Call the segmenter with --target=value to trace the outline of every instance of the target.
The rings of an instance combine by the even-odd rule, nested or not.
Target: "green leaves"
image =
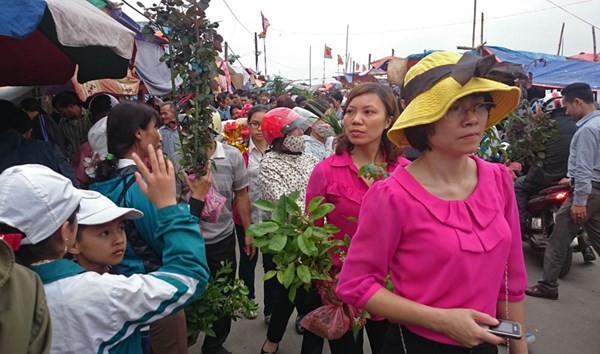
[[[259,200],[252,204],[259,209],[269,212],[273,212],[275,210],[275,206],[274,205],[271,201],[264,200]]]
[[[226,316],[235,319],[240,318],[242,314],[247,314],[251,311],[256,311],[259,307],[253,300],[248,298],[249,291],[244,282],[238,279],[233,279],[232,275],[233,271],[231,262],[221,262],[221,266],[217,271],[214,277],[211,277],[206,287],[199,298],[194,301],[185,309],[188,333],[188,345],[193,344],[200,331],[205,332],[207,336],[214,336],[216,335],[212,327],[214,322],[218,319]]]
[[[310,215],[309,219],[310,221],[314,221],[322,218],[329,213],[334,210],[335,206],[333,204],[329,203],[325,203],[320,205],[314,209],[314,210]]]
[[[249,236],[260,236],[271,233],[279,229],[279,225],[277,223],[270,221],[266,221],[258,224],[253,224],[249,226],[248,232]]]
[[[276,252],[282,251],[286,245],[287,241],[288,243],[288,237],[287,239],[286,235],[280,234],[276,234],[270,240],[268,249],[271,251]]]
[[[270,279],[274,277],[289,290],[288,296],[292,301],[295,297],[298,288],[303,287],[308,289],[314,280],[331,280],[329,271],[333,263],[330,253],[339,247],[344,245],[342,241],[330,239],[340,230],[332,224],[326,224],[322,227],[315,225],[315,221],[325,217],[335,208],[331,203],[323,203],[324,197],[316,197],[308,203],[306,214],[301,206],[297,204],[298,192],[287,195],[282,195],[276,203],[261,201],[254,204],[260,205],[263,210],[272,211],[271,218],[250,227],[248,234],[254,237],[254,245],[260,248],[262,252],[274,255],[273,260],[277,270],[270,271],[265,274],[265,279]]]
[[[370,179],[376,181],[386,179],[390,174],[386,168],[388,164],[386,163],[379,163],[377,164],[373,162],[369,162],[360,168],[358,172],[358,176],[366,179]]]

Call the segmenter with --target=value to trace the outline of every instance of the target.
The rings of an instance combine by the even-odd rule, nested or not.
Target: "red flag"
[[[341,55],[338,54],[338,65],[344,65],[343,59],[342,59]]]
[[[355,63],[355,71],[359,71],[360,69],[360,65],[357,63]]]
[[[367,71],[367,69],[365,65],[362,65],[362,69],[363,73],[365,71]]]
[[[267,33],[267,30],[270,25],[270,24],[267,18],[263,15],[262,10],[261,13],[262,25],[263,31],[257,36],[260,38],[265,38]]]
[[[328,58],[331,59],[332,57],[332,49],[325,44],[324,51],[324,58]]]

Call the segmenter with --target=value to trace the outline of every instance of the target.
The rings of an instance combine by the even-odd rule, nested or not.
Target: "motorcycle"
[[[528,202],[528,212],[530,216],[526,221],[526,229],[523,233],[523,241],[529,244],[539,258],[543,263],[544,254],[552,233],[556,214],[560,207],[567,198],[571,187],[567,185],[557,185],[545,189],[530,198]],[[558,277],[562,278],[568,274],[571,268],[573,255],[574,252],[593,252],[591,249],[587,240],[587,235],[583,227],[580,227],[576,237],[567,252],[566,258]]]

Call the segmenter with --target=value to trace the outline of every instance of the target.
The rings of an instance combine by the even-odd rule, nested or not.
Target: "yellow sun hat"
[[[461,55],[453,52],[435,52],[422,59],[407,72],[402,95],[408,104],[388,133],[389,139],[398,146],[410,146],[404,132],[405,128],[433,123],[443,117],[454,103],[461,98],[476,93],[488,93],[492,96],[495,106],[490,111],[486,129],[492,127],[504,118],[517,107],[520,101],[521,90],[517,87],[507,85],[496,80],[512,81],[516,78],[527,78],[520,64],[504,62],[498,63],[494,55],[480,57],[470,54]]]

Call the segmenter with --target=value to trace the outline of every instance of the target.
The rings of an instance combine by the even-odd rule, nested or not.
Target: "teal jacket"
[[[135,226],[144,242],[158,255],[162,254],[164,246],[163,241],[158,238],[156,232],[158,228],[158,217],[156,208],[141,191],[136,183],[133,183],[127,190],[122,203],[117,202],[128,182],[135,179],[133,172],[110,179],[106,181],[94,183],[90,185],[89,189],[97,191],[107,197],[120,206],[124,206],[137,209],[144,213],[143,217],[133,221]],[[143,260],[135,250],[132,243],[128,242],[125,254],[122,263],[113,269],[114,273],[129,276],[133,274],[141,274],[146,273]]]
[[[31,267],[40,277],[44,285],[53,326],[51,353],[71,354],[80,353],[131,354],[142,353],[140,329],[183,308],[200,295],[206,285],[209,275],[205,252],[204,241],[199,231],[197,218],[191,216],[186,205],[174,205],[157,210],[156,216],[157,227],[154,236],[162,245],[163,266],[156,271],[148,274],[136,274],[129,277],[118,275],[87,272],[77,264],[63,259]]]

